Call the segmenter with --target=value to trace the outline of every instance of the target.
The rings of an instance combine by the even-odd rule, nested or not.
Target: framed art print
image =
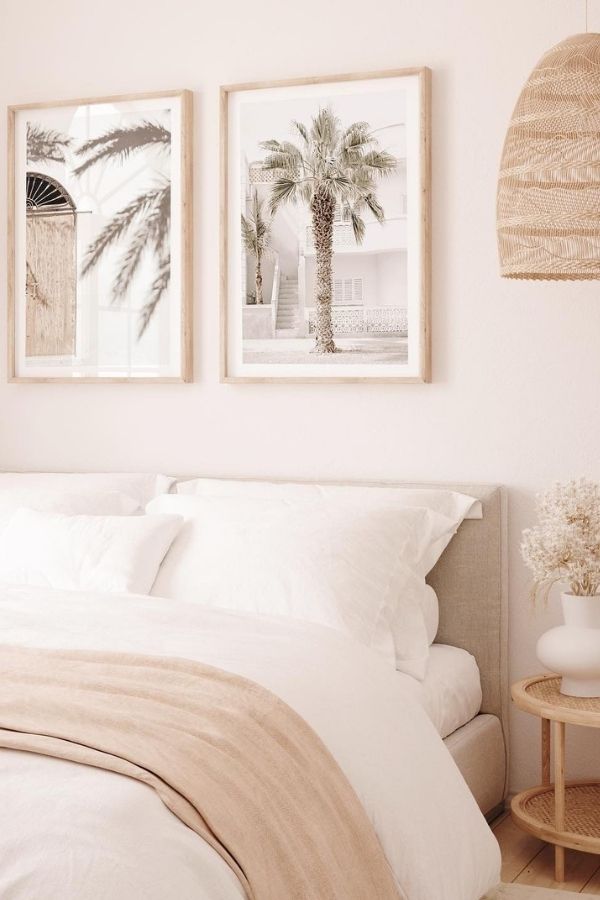
[[[191,113],[191,92],[182,91],[12,106],[8,110],[9,162],[9,379],[15,381],[191,381]]]
[[[430,379],[430,228],[430,69],[416,69],[281,82],[227,86],[221,89],[222,153],[222,379],[226,381],[375,381],[424,382]]]

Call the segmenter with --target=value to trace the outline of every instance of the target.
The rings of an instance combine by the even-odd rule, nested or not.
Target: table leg
[[[561,722],[554,722],[554,782],[555,804],[555,830],[564,832],[565,826],[565,724]],[[565,872],[565,848],[555,845],[555,880],[563,883]]]
[[[542,785],[550,785],[550,759],[551,737],[551,723],[549,719],[541,718],[541,761]]]

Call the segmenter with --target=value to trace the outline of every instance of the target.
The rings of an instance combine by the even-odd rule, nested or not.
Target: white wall
[[[376,301],[377,305],[399,306],[405,308],[408,302],[407,293],[407,252],[390,252],[376,255],[377,284]]]
[[[523,80],[541,53],[569,34],[583,29],[584,5],[563,0],[455,0],[378,0],[375,23],[365,37],[364,6],[355,0],[305,0],[301,7],[268,1],[254,5],[236,0],[217,4],[175,0],[107,0],[95,4],[72,0],[3,1],[0,13],[0,100],[7,103],[186,87],[196,90],[196,384],[177,386],[104,386],[0,385],[0,467],[43,469],[135,469],[339,478],[460,479],[499,482],[508,486],[510,511],[511,670],[513,679],[539,669],[533,651],[537,635],[560,617],[556,603],[534,618],[526,600],[528,578],[518,557],[519,533],[532,519],[532,494],[551,480],[584,474],[600,478],[600,285],[511,282],[498,278],[494,228],[494,203],[498,162],[506,125]],[[433,68],[433,384],[421,386],[375,385],[238,386],[218,384],[218,84],[232,82],[422,65]],[[513,788],[537,780],[537,722],[519,713],[513,718]],[[600,29],[600,4],[591,2],[590,27]],[[598,745],[592,730],[584,739],[588,749]],[[0,178],[0,207],[4,209],[4,178]],[[255,52],[263,40],[269,52]]]

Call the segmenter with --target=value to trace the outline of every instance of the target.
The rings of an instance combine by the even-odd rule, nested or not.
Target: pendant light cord
[[[588,0],[585,0],[585,29],[586,35],[588,32]]]

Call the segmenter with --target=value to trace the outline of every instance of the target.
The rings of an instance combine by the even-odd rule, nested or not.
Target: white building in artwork
[[[368,211],[364,214],[366,232],[362,243],[357,245],[347,212],[338,205],[334,227],[333,327],[335,335],[362,336],[390,335],[407,336],[407,210],[406,163],[404,126],[399,124],[385,128],[385,143],[400,149],[396,172],[377,183],[377,197],[384,210],[386,220],[380,225]],[[270,256],[263,263],[264,307],[253,305],[255,261],[251,256],[245,259],[244,313],[244,338],[291,338],[306,337],[312,333],[315,309],[315,284],[316,260],[309,208],[303,204],[286,204],[278,209],[273,223]],[[261,162],[244,160],[242,178],[242,207],[249,211],[253,191],[257,190],[260,201],[268,201],[272,182],[277,179],[277,173],[263,169]]]

